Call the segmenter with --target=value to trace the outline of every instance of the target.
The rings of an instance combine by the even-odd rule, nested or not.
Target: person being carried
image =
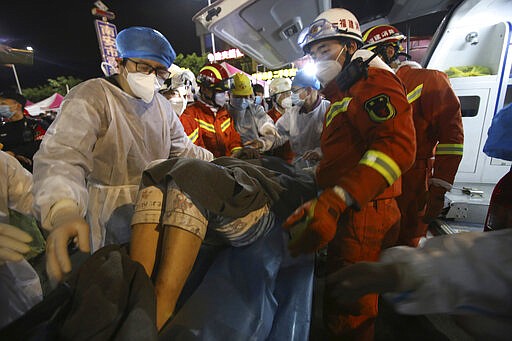
[[[148,275],[154,278],[157,303],[157,326],[160,330],[172,314],[184,285],[191,271],[207,231],[215,234],[217,239],[224,245],[235,247],[248,246],[267,235],[272,228],[279,227],[275,216],[280,216],[281,221],[299,204],[315,195],[316,191],[314,181],[310,176],[298,175],[296,179],[254,164],[228,157],[222,157],[209,162],[182,158],[178,158],[152,163],[144,173],[132,222],[132,236],[130,244],[130,257],[143,265]],[[276,274],[267,274],[273,278]]]

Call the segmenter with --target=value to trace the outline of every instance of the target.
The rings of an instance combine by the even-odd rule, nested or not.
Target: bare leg
[[[158,243],[159,233],[157,229],[158,224],[154,223],[140,223],[132,226],[130,246],[130,258],[142,264],[149,278],[150,276],[151,278],[155,262]]]
[[[157,274],[155,286],[157,305],[157,328],[160,330],[173,313],[177,301],[185,283],[190,273],[199,251],[202,241],[200,237],[188,231],[172,226],[166,226],[164,229],[164,238],[162,246],[162,252]]]

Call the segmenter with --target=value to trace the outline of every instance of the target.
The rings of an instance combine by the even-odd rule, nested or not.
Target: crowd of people
[[[10,209],[36,218],[46,237],[46,274],[55,286],[73,270],[69,249],[74,245],[82,252],[93,253],[109,245],[128,245],[130,259],[140,264],[154,285],[155,315],[148,316],[160,333],[186,318],[178,313],[187,310],[182,297],[207,245],[236,250],[224,263],[211,261],[209,267],[218,269],[242,251],[264,270],[270,263],[264,255],[274,254],[284,242],[286,254],[275,255],[277,268],[252,278],[251,286],[229,270],[223,280],[242,292],[259,287],[252,295],[271,292],[275,302],[299,302],[311,308],[311,296],[298,293],[312,275],[282,274],[289,264],[311,268],[314,254],[326,249],[327,284],[323,302],[323,321],[329,339],[373,340],[380,293],[385,294],[401,312],[417,314],[436,312],[485,315],[500,326],[494,333],[471,329],[475,335],[505,336],[512,312],[499,295],[509,296],[510,273],[481,273],[504,289],[487,296],[476,282],[466,291],[454,292],[476,275],[471,268],[477,258],[483,265],[488,252],[496,253],[495,262],[507,262],[509,233],[501,231],[435,238],[419,249],[418,241],[426,235],[428,225],[443,209],[445,191],[450,191],[463,154],[463,132],[460,105],[444,72],[422,69],[418,64],[402,59],[401,44],[405,38],[394,26],[380,25],[361,32],[357,18],[350,11],[336,7],[321,13],[297,41],[316,64],[316,75],[300,69],[293,79],[275,78],[268,86],[269,101],[265,101],[265,89],[243,73],[230,74],[220,63],[205,64],[195,76],[190,70],[171,68],[177,55],[166,37],[150,27],[128,27],[116,37],[118,74],[88,80],[74,87],[64,99],[60,112],[49,126],[24,114],[25,97],[9,92],[0,93],[0,130],[2,183],[0,195],[0,270],[23,259],[32,237],[11,224]],[[282,335],[288,313],[275,307],[268,325],[257,323],[269,317],[256,314],[242,327],[203,331],[199,312],[195,316],[196,339],[220,339],[243,335],[261,340]],[[214,322],[232,306],[239,307],[243,299],[222,291],[222,285],[206,287],[213,303],[201,302]],[[34,302],[21,309],[5,312],[2,327],[26,312]],[[279,286],[303,281],[283,294]],[[448,280],[451,271],[459,271],[458,282]],[[0,301],[15,299],[11,290]],[[346,72],[356,65],[365,72]],[[301,316],[310,322],[310,309]]]

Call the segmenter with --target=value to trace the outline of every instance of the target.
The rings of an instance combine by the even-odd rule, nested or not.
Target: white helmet
[[[270,97],[271,97],[280,93],[288,91],[291,91],[291,80],[288,78],[277,78],[273,80],[272,81],[269,86],[269,93]]]
[[[171,80],[170,89],[175,90],[179,89],[180,87],[191,86],[191,87],[194,91],[197,87],[197,85],[196,80],[194,75],[190,70],[186,69],[185,69],[180,72],[178,72],[172,76]]]
[[[357,18],[348,10],[341,8],[333,8],[325,11],[315,18],[314,22],[309,26],[304,28],[300,34],[298,39],[298,43],[303,49],[305,53],[309,53],[309,50],[312,43],[325,39],[348,38],[356,40],[361,45],[363,44],[361,30]]]

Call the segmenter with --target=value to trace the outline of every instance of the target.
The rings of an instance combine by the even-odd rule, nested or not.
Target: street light
[[[216,51],[215,42],[215,38],[213,32],[211,34],[212,50],[212,51],[214,55]],[[212,5],[211,4],[211,0],[208,0],[208,6]]]
[[[19,94],[23,95],[22,94],[22,92],[18,76],[16,70],[15,66],[14,64],[10,64],[11,67],[13,71],[17,85]]]

